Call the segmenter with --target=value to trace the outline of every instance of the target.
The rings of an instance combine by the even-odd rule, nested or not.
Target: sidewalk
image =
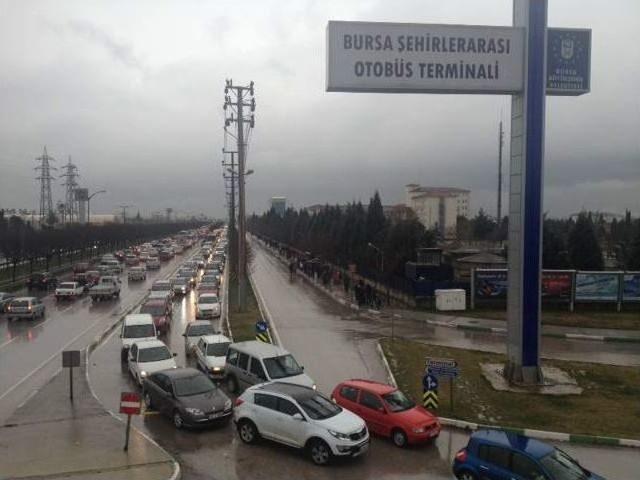
[[[378,315],[382,317],[392,317],[430,324],[430,325],[467,330],[506,335],[506,321],[502,320],[477,318],[468,317],[392,307],[385,307],[380,311],[364,307],[360,308],[354,302],[352,290],[347,294],[341,285],[331,285],[325,286],[298,270],[297,277],[314,285],[340,303],[354,310],[364,311],[372,315]],[[542,325],[542,336],[555,338],[578,339],[593,341],[640,343],[640,330],[630,330],[570,327],[566,327],[554,325]],[[275,251],[265,245],[260,244],[274,256],[286,264],[286,260]]]
[[[107,412],[91,393],[87,383],[84,368],[75,368],[74,373],[74,404],[69,401],[69,373],[66,368],[20,407],[0,430],[0,479],[49,478],[63,477],[72,479],[117,480],[156,480],[174,479],[179,476],[179,466],[167,452],[132,427],[128,452],[124,452],[125,424]]]

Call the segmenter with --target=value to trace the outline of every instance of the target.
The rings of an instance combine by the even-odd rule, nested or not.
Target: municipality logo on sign
[[[590,88],[590,59],[591,31],[582,29],[559,29],[549,28],[547,35],[547,94],[577,95],[588,92]]]
[[[561,48],[561,55],[563,59],[568,60],[572,58],[574,53],[574,40],[570,38],[564,38],[566,39],[562,39]]]

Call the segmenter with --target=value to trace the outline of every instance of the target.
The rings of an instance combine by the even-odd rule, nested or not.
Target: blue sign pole
[[[525,28],[525,83],[523,93],[512,96],[510,194],[508,306],[508,331],[506,376],[512,383],[539,384],[543,378],[540,363],[541,271],[543,177],[546,77],[547,0],[514,0],[513,26]]]

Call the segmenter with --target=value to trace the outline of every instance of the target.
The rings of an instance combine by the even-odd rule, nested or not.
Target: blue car
[[[564,452],[549,444],[514,433],[510,433],[494,430],[479,430],[470,437],[468,445],[456,454],[453,464],[453,473],[459,480],[605,480],[604,478],[588,471],[582,467],[573,459]]]

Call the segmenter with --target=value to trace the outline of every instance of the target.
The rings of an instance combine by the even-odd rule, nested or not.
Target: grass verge
[[[609,309],[595,309],[587,311],[573,312],[569,312],[565,310],[543,310],[542,315],[542,323],[548,325],[554,325],[570,327],[613,329],[640,330],[640,311],[636,306],[633,311],[615,312],[615,306],[609,306]],[[486,318],[502,320],[506,320],[506,310],[500,309],[490,309],[478,308],[474,310],[466,310],[462,316],[478,318]]]
[[[480,363],[497,363],[505,361],[505,355],[431,345],[400,339],[393,341],[387,338],[380,342],[400,388],[418,402],[422,396],[421,380],[423,375],[425,357],[431,356],[457,359],[462,374],[454,383],[454,411],[449,411],[449,386],[447,381],[442,381],[439,388],[440,408],[436,411],[440,415],[473,422],[517,428],[529,428],[578,434],[607,436],[640,439],[640,370],[636,367],[620,367],[588,363],[561,361],[548,361],[543,363],[563,369],[573,377],[584,390],[582,394],[562,397],[529,393],[502,392],[494,390],[481,374]]]
[[[229,289],[229,320],[230,326],[235,342],[250,340],[255,340],[255,324],[261,317],[257,302],[250,284],[247,281],[247,309],[243,312],[238,311],[237,299],[238,293],[236,282],[230,282]]]

